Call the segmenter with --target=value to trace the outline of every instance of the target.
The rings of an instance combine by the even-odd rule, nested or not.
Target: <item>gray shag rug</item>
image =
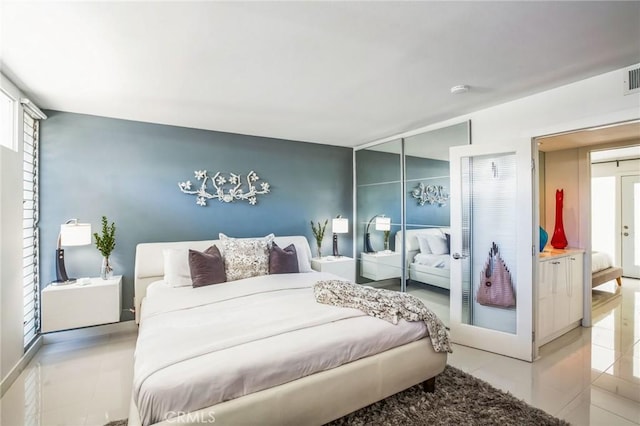
[[[327,424],[331,426],[365,426],[378,425],[383,426],[467,425],[496,425],[505,426],[509,425],[520,426],[569,425],[569,423],[554,417],[539,409],[533,407],[509,394],[499,390],[487,383],[448,365],[444,372],[437,377],[435,392],[431,393],[425,392],[420,384]],[[109,423],[104,426],[126,426],[126,419]]]

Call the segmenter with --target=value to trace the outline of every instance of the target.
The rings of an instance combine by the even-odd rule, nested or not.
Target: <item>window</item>
[[[24,306],[24,347],[27,348],[32,343],[40,329],[39,300],[39,258],[38,199],[39,195],[38,186],[38,160],[39,120],[31,116],[26,109],[23,115],[23,148],[24,152],[23,163],[23,284]]]

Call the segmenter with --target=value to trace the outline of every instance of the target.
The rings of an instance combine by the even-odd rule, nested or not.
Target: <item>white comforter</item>
[[[343,308],[316,303],[312,287],[318,280],[335,278],[332,274],[304,273],[298,274],[271,275],[192,289],[167,289],[145,299],[135,358],[133,395],[145,426],[185,412],[189,412],[284,383],[420,339],[427,334],[425,323],[401,321],[396,325],[369,316],[356,309]]]
[[[607,253],[594,251],[592,253],[592,273],[598,272],[605,269],[610,268],[613,264],[611,258]]]

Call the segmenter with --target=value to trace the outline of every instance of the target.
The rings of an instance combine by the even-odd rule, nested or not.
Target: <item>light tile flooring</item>
[[[640,424],[640,281],[624,279],[621,295],[594,312],[594,328],[578,328],[543,348],[541,359],[531,364],[490,353],[456,345],[449,359],[450,364],[505,390],[535,406],[564,419],[575,425],[597,425],[616,426]],[[40,350],[0,401],[0,423],[4,426],[43,425],[102,425],[109,421],[127,417],[132,379],[132,361],[136,335],[132,332],[46,345]],[[615,284],[610,284],[609,290],[615,290]]]

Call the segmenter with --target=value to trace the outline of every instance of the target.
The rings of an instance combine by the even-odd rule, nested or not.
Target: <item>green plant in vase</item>
[[[311,223],[312,231],[314,235],[316,241],[317,253],[317,257],[321,259],[321,248],[327,224],[329,223],[327,218],[324,223],[325,224],[321,224],[319,220],[316,225],[312,220]]]
[[[383,230],[384,236],[384,249],[385,251],[389,251],[389,240],[391,231],[389,230],[385,230],[384,232]]]
[[[98,233],[94,233],[95,243],[97,248],[101,253],[103,257],[101,272],[101,278],[106,280],[111,278],[113,275],[113,269],[110,262],[110,256],[114,249],[116,244],[115,239],[115,234],[116,228],[114,223],[109,224],[106,216],[102,216],[102,233],[101,237]]]

